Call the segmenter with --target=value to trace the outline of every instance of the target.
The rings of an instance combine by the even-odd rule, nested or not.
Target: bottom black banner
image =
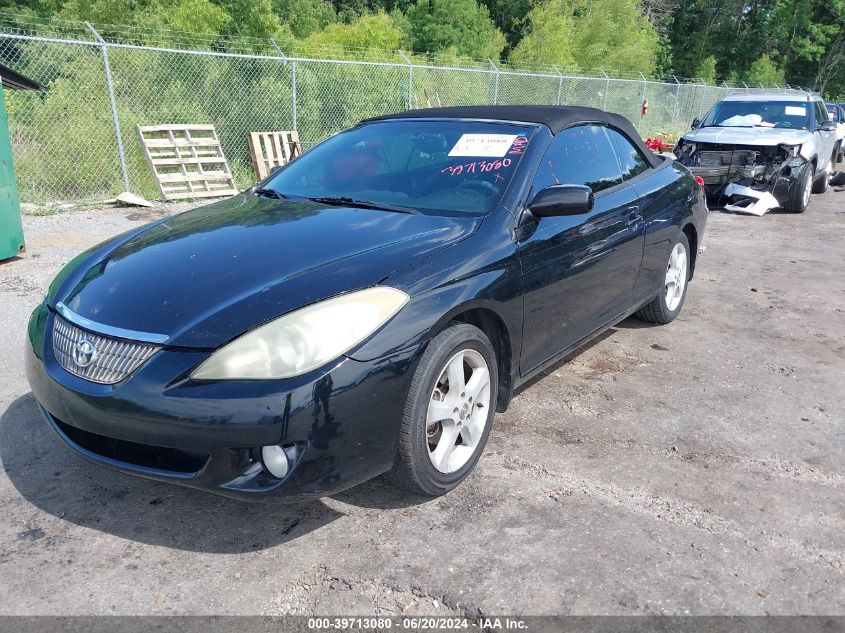
[[[420,631],[443,632],[447,631],[497,633],[501,631],[532,633],[829,633],[845,633],[845,616],[512,616],[433,617],[371,616],[286,616],[272,617],[248,616],[0,616],[0,633],[141,633],[164,632],[191,633],[270,633],[340,631]]]

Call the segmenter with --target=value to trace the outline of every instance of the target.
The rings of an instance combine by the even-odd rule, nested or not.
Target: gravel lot
[[[379,479],[332,498],[288,507],[252,505],[110,472],[83,461],[61,446],[40,418],[21,367],[26,321],[46,281],[70,258],[86,247],[162,214],[163,210],[97,209],[25,217],[28,255],[0,265],[0,614],[478,614],[845,614],[845,192],[817,196],[804,216],[774,213],[758,218],[714,212],[683,314],[672,325],[655,327],[630,319],[519,392],[508,412],[499,415],[480,466],[464,485],[438,501],[422,500],[394,492]]]

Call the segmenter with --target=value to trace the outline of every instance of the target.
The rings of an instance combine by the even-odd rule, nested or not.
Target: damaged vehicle
[[[835,164],[837,123],[829,120],[824,101],[819,95],[795,91],[748,94],[744,93],[732,94],[716,104],[701,121],[695,120],[691,131],[682,137],[674,149],[677,160],[702,179],[708,197],[727,210],[761,215],[774,208],[801,213],[807,209],[812,193],[824,193]]]
[[[836,169],[836,165],[842,162],[845,157],[845,109],[840,104],[832,103],[826,105],[829,119],[837,124],[837,130],[835,136],[834,161],[834,169]]]

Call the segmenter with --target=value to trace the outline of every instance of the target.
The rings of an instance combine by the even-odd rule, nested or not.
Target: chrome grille
[[[90,381],[103,384],[115,384],[127,378],[157,351],[161,347],[144,343],[131,342],[103,336],[79,328],[60,317],[55,315],[53,329],[53,347],[55,356],[60,365],[70,373]],[[74,350],[86,340],[95,350],[88,365],[84,366],[74,359]]]

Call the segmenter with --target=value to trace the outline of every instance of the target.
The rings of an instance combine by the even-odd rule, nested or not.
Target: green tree
[[[575,36],[575,24],[571,12],[563,11],[559,2],[546,2],[538,5],[529,12],[527,19],[529,26],[528,32],[516,46],[509,56],[509,60],[517,64],[529,66],[556,65],[564,68],[576,66],[576,62],[573,49]]]
[[[178,0],[175,4],[167,5],[157,3],[151,6],[142,18],[143,25],[151,29],[166,29],[180,32],[204,34],[220,34],[227,26],[232,19],[227,11],[209,0]]]
[[[58,14],[61,19],[84,20],[104,24],[132,24],[137,22],[136,15],[140,13],[145,13],[149,6],[148,2],[138,2],[134,0],[68,0],[61,8]]]
[[[671,41],[667,34],[660,34],[658,40],[658,48],[655,61],[655,74],[659,77],[669,77],[675,74],[672,46]]]
[[[639,0],[600,0],[594,1],[584,0],[580,8],[581,17],[576,21],[576,60],[583,68],[594,68],[605,67],[620,71],[638,71],[652,74],[656,65],[656,57],[659,44],[656,32],[640,9]]]
[[[532,7],[532,2],[528,0],[480,0],[488,9],[491,18],[499,29],[505,34],[508,49],[515,47],[524,34],[527,16]]]
[[[272,0],[218,0],[219,4],[228,12],[232,19],[226,30],[226,34],[234,36],[245,36],[264,39],[275,38],[284,32],[279,18],[273,11]]]
[[[785,83],[783,70],[778,68],[776,64],[771,60],[768,54],[764,54],[752,63],[746,77],[746,81],[751,85],[760,84],[769,87],[776,85],[781,85]]]
[[[292,32],[298,38],[306,38],[313,33],[317,32],[336,21],[337,17],[333,5],[325,0],[275,0],[274,9],[281,21],[289,25]]]
[[[384,3],[376,1],[364,0],[334,0],[334,8],[340,20],[348,23],[353,21],[367,13],[380,10],[385,8]]]
[[[529,31],[513,51],[512,60],[535,64],[543,62],[591,69],[604,68],[619,71],[638,71],[651,74],[655,70],[659,42],[657,34],[640,9],[639,0],[546,0],[528,14]],[[572,62],[566,62],[571,56]]]
[[[394,50],[401,46],[404,35],[402,31],[384,11],[373,14],[365,14],[349,24],[332,24],[320,31],[311,35],[305,42],[307,46],[331,46],[346,49],[350,51],[369,48]]]
[[[716,79],[716,67],[717,61],[715,56],[711,55],[704,59],[698,67],[695,73],[695,78],[700,79],[709,84],[714,84]]]
[[[495,25],[491,19],[487,8],[478,4],[475,0],[430,0],[419,2],[408,9],[407,14],[413,51],[435,53],[452,48],[462,55],[482,59],[499,57],[505,45],[505,36]]]

